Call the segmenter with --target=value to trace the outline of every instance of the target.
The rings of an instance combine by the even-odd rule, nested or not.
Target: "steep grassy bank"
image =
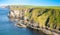
[[[29,11],[30,21],[33,20],[35,22],[39,23],[39,27],[48,27],[52,29],[60,29],[60,9],[53,9],[41,8],[33,8],[33,9],[30,13]]]

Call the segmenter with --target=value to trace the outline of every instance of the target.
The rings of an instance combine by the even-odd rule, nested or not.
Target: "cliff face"
[[[51,29],[56,29],[60,30],[60,9],[56,9],[44,8],[39,8],[35,7],[37,8],[32,8],[20,7],[13,7],[15,6],[11,7],[10,8],[11,11],[9,12],[9,16],[11,20],[15,21],[16,18],[17,20],[17,22],[23,20],[21,21],[25,23],[22,23],[29,26],[29,24],[33,24],[33,26],[39,26],[41,28],[46,28],[47,27]]]

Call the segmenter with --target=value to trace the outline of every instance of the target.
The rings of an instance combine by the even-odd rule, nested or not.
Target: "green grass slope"
[[[52,29],[58,29],[59,31],[60,27],[60,9],[56,9],[55,8],[53,9],[52,9],[48,8],[50,9],[46,8],[33,8],[33,10],[27,14],[27,15],[31,16],[29,17],[31,22],[32,19],[33,21],[39,23],[39,26],[42,27],[48,27]]]

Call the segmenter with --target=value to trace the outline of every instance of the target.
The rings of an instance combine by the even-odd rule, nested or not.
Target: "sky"
[[[0,6],[3,5],[30,5],[43,6],[60,6],[60,0],[0,0]]]

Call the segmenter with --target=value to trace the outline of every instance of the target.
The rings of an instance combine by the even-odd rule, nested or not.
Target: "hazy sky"
[[[0,0],[0,5],[10,5],[14,4],[14,5],[18,4],[23,5],[34,5],[45,6],[60,6],[60,0]]]

